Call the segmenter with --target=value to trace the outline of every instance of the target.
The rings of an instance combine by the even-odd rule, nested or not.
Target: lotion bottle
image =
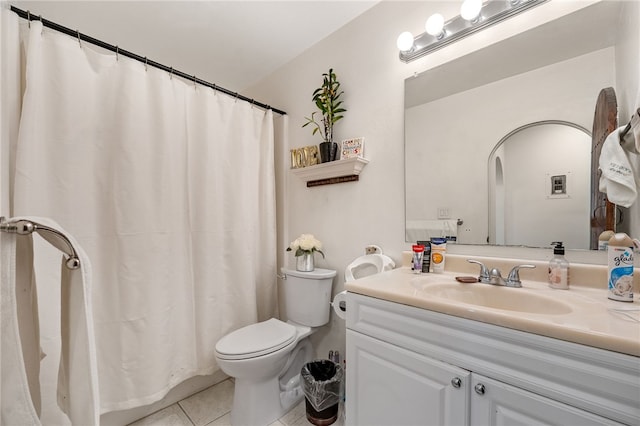
[[[549,265],[548,273],[549,287],[556,289],[569,289],[569,263],[564,256],[565,252],[565,249],[562,242],[553,242],[550,244],[555,245],[553,258],[550,260]]]

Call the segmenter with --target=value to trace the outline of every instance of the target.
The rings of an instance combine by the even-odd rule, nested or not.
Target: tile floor
[[[129,426],[230,426],[230,413],[232,404],[234,384],[231,378],[188,397],[166,408],[130,424]],[[306,419],[305,405],[304,400],[280,419],[269,426],[302,426],[311,424]],[[340,411],[338,420],[334,425],[341,426],[345,423],[341,421],[342,407]]]

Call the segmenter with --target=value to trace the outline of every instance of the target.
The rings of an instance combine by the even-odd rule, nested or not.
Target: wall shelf
[[[354,181],[358,181],[360,173],[369,160],[361,157],[356,157],[345,159],[295,169],[291,169],[291,172],[306,182],[308,187]]]

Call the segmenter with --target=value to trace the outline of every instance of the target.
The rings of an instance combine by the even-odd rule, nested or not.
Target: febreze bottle
[[[608,298],[613,300],[629,302],[633,302],[633,274],[634,270],[633,261],[633,241],[626,233],[616,233],[610,238],[608,248]]]

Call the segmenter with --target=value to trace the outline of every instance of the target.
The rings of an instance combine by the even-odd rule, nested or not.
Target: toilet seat
[[[215,347],[218,356],[223,359],[234,360],[239,360],[253,358],[268,354],[280,350],[295,341],[297,332],[296,328],[292,325],[273,318],[269,320],[243,327],[225,336],[218,341]]]
[[[375,273],[380,273],[395,268],[395,262],[387,256],[383,254],[375,253],[377,254],[371,254],[360,256],[347,266],[345,270],[345,282],[355,281],[354,272],[359,267],[369,266],[374,267],[376,271]]]

